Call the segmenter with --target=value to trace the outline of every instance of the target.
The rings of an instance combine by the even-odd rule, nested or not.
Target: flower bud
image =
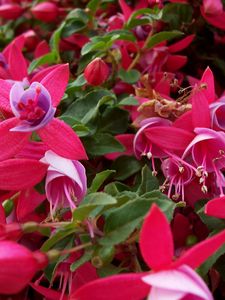
[[[23,12],[23,8],[20,5],[16,4],[2,4],[4,5],[0,5],[0,17],[4,18],[5,19],[11,20],[16,19],[20,16],[21,16]]]
[[[109,69],[106,63],[100,58],[95,58],[94,60],[87,65],[84,72],[84,76],[87,81],[90,85],[96,86],[100,85],[106,81],[109,75]]]
[[[44,22],[50,22],[55,21],[59,13],[58,8],[55,3],[49,2],[44,2],[37,5],[31,9],[32,13],[36,19],[40,20]]]
[[[45,255],[40,253],[37,255],[33,253],[23,246],[16,243],[12,241],[0,241],[0,266],[1,264],[0,273],[0,294],[15,294],[21,291],[30,281],[33,277],[37,271],[46,266],[47,260],[47,256],[45,259]]]

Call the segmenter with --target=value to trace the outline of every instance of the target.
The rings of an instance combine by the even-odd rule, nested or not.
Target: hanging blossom
[[[69,73],[68,64],[63,65],[59,65],[51,71],[47,72],[40,82],[33,82],[30,87],[24,90],[22,83],[15,83],[10,89],[10,106],[8,100],[4,93],[4,91],[0,86],[0,106],[9,107],[8,110],[13,112],[15,117],[10,118],[0,123],[0,134],[2,138],[2,143],[0,140],[0,161],[12,157],[18,153],[26,146],[31,135],[35,131],[47,147],[59,155],[73,160],[80,159],[87,159],[86,152],[79,138],[70,126],[64,122],[54,117],[56,108],[65,92],[69,77]]]
[[[44,158],[40,161],[49,165],[47,172],[45,187],[47,198],[49,200],[51,209],[52,216],[57,208],[69,207],[74,210],[81,201],[85,195],[87,191],[87,181],[85,169],[83,165],[79,161],[75,160],[71,160],[61,157],[50,150],[46,152]]]
[[[197,268],[224,244],[225,240],[225,230],[199,243],[188,250],[178,258],[174,260],[174,248],[172,234],[169,224],[165,216],[158,207],[154,204],[144,221],[140,234],[140,248],[142,256],[147,264],[151,269],[151,271],[142,273],[117,275],[98,280],[95,280],[83,286],[70,296],[70,300],[97,300],[101,299],[114,300],[114,299],[121,300],[139,300],[147,297],[152,300],[164,299],[177,300],[185,299],[208,300],[214,300],[208,288],[202,279],[193,269]]]

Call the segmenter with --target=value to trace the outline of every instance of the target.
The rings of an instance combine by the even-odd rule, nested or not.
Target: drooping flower
[[[47,265],[47,258],[44,254],[38,253],[33,253],[26,248],[12,241],[0,241],[0,262],[1,266],[0,273],[0,294],[15,294],[21,291],[31,280],[37,271],[38,271]]]
[[[185,299],[214,300],[208,288],[202,279],[192,270],[199,266],[221,246],[222,246],[225,240],[225,230],[201,242],[184,253],[184,254],[174,261],[174,248],[171,230],[168,222],[165,216],[157,206],[153,205],[143,224],[140,235],[140,247],[141,253],[145,261],[152,271],[144,273],[117,275],[98,280],[95,280],[78,289],[75,293],[71,295],[70,300],[89,300],[87,299],[98,300],[103,299],[112,300],[116,299],[119,300],[139,300],[148,296],[151,300],[163,299],[178,300]]]
[[[3,138],[0,142],[0,160],[11,158],[22,150],[27,143],[33,131],[36,131],[43,142],[51,149],[59,155],[71,159],[86,159],[87,157],[85,150],[79,138],[70,126],[64,122],[54,117],[55,108],[59,103],[65,91],[69,77],[69,73],[68,64],[55,66],[53,69],[43,71],[44,74],[37,74],[38,82],[33,82],[29,88],[25,91],[20,83],[15,83],[12,88],[8,82],[2,81],[7,84],[7,90],[9,85],[10,95],[10,105],[6,95],[2,94],[6,91],[0,88],[0,101],[2,101],[2,106],[13,112],[15,116],[0,123],[0,134]]]
[[[49,165],[47,173],[46,182],[45,186],[47,198],[53,208],[52,211],[53,212],[60,207],[71,207],[72,210],[78,205],[85,195],[87,191],[87,182],[85,170],[83,166],[79,161],[75,160],[70,160],[59,156],[51,151],[47,151],[44,157],[41,161]]]

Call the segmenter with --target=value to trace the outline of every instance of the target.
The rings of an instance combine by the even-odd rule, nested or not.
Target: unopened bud
[[[84,71],[84,76],[87,81],[90,85],[97,86],[98,86],[105,82],[107,79],[109,75],[109,69],[106,63],[100,58],[95,58],[94,60],[87,65]]]
[[[59,12],[57,5],[51,2],[42,2],[31,9],[31,11],[35,18],[44,22],[51,22],[55,20],[56,20],[57,17]]]
[[[23,12],[23,8],[20,5],[16,4],[2,4],[4,5],[0,5],[0,17],[4,18],[5,19],[12,20],[16,19],[21,16]]]

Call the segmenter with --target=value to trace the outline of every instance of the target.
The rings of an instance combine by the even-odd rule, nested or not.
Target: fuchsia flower
[[[107,79],[109,75],[109,69],[106,63],[100,58],[95,58],[94,60],[89,63],[86,67],[84,71],[84,76],[88,83],[94,86],[97,86],[103,84]]]
[[[87,157],[85,150],[79,138],[69,125],[58,119],[53,117],[55,112],[55,108],[60,101],[64,93],[69,77],[68,65],[60,65],[48,72],[42,77],[40,82],[33,82],[29,88],[24,91],[22,85],[18,83],[14,84],[10,91],[10,105],[15,117],[4,121],[0,123],[0,134],[3,138],[0,144],[1,153],[0,155],[0,159],[4,159],[9,158],[18,153],[28,143],[28,139],[33,131],[36,131],[44,143],[51,149],[59,155],[71,159],[86,159]],[[7,107],[7,97],[3,96],[2,103]],[[0,100],[4,90],[0,91]]]
[[[140,237],[140,247],[141,253],[145,261],[152,271],[144,273],[117,275],[98,280],[95,280],[83,286],[70,296],[70,300],[105,300],[103,299],[112,300],[116,299],[119,300],[141,300],[149,295],[149,299],[155,300],[160,299],[177,300],[181,299],[214,300],[205,283],[193,270],[198,267],[221,246],[225,241],[225,230],[194,246],[180,257],[174,261],[174,248],[171,230],[168,222],[166,218],[159,208],[154,204],[146,217],[141,230]]]
[[[49,165],[47,173],[46,182],[45,186],[47,198],[53,208],[53,212],[59,207],[71,207],[72,210],[78,205],[85,195],[87,191],[87,182],[85,170],[83,166],[79,161],[75,160],[71,160],[61,157],[57,155],[51,151],[47,151],[44,157],[41,161]]]
[[[35,18],[44,22],[50,22],[55,21],[59,13],[59,12],[58,8],[56,4],[51,2],[46,1],[34,6],[31,10],[31,11]]]
[[[2,4],[4,5],[0,5],[0,17],[1,17],[8,20],[12,20],[16,19],[22,15],[24,10],[21,6],[22,5],[14,4]]]
[[[223,5],[221,0],[203,0],[203,4],[201,7],[201,13],[204,19],[209,23],[214,26],[223,30],[225,29],[225,21],[224,16],[225,18],[225,13],[223,9]]]
[[[1,266],[0,273],[0,294],[15,294],[21,291],[31,280],[37,271],[41,270],[43,268],[47,265],[47,258],[44,254],[38,253],[33,253],[26,248],[12,241],[0,241],[0,262]]]

